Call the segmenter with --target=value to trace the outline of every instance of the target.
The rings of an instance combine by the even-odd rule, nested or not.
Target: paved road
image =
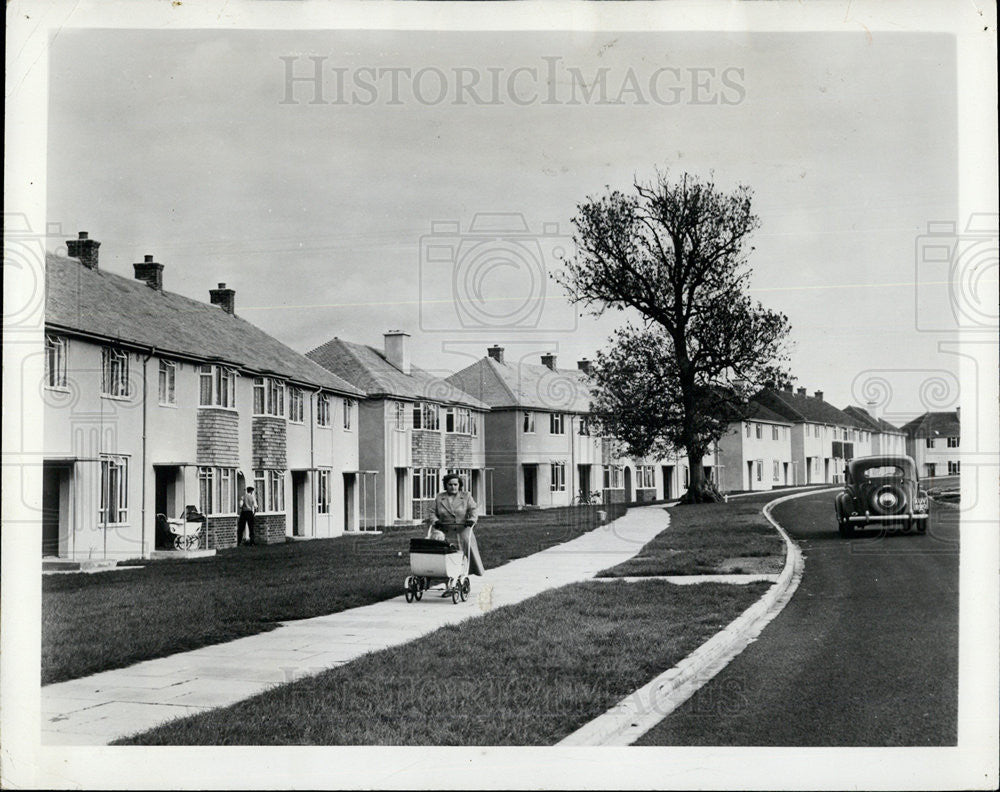
[[[863,533],[848,541],[838,535],[831,492],[787,502],[774,508],[774,516],[799,544],[806,558],[804,578],[788,606],[742,654],[687,702],[636,743],[640,745],[911,746],[954,745],[957,741],[958,582],[958,511],[933,503],[927,535]]]

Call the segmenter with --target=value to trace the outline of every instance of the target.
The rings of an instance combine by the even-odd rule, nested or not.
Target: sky
[[[601,349],[625,315],[581,316],[549,276],[572,249],[571,219],[586,197],[655,177],[656,169],[714,177],[721,189],[749,184],[762,225],[752,240],[752,295],[790,318],[795,383],[840,407],[874,400],[881,415],[898,424],[928,409],[952,409],[957,402],[957,358],[938,350],[950,318],[946,276],[920,258],[928,223],[958,217],[955,43],[951,35],[887,33],[618,33],[415,31],[64,30],[51,42],[48,135],[48,221],[63,231],[48,241],[52,251],[84,229],[101,242],[101,268],[127,276],[146,253],[165,265],[164,288],[201,300],[221,281],[236,290],[236,312],[302,353],[336,336],[380,347],[385,330],[409,331],[415,364],[445,374],[470,364],[495,342],[507,348],[507,359],[532,361],[551,350],[565,368]],[[322,82],[287,79],[317,74]]]

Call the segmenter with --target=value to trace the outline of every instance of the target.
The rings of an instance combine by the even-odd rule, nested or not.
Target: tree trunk
[[[688,489],[681,498],[681,503],[698,503],[723,502],[724,498],[713,483],[705,478],[703,460],[705,449],[701,448],[690,448],[688,454],[689,478]]]

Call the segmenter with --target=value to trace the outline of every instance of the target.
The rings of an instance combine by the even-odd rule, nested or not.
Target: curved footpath
[[[811,489],[769,501],[763,508],[764,515],[781,535],[786,544],[786,560],[782,571],[775,582],[762,597],[722,630],[681,661],[678,665],[664,672],[606,712],[563,739],[558,745],[573,746],[611,745],[618,746],[630,745],[665,718],[722,670],[759,635],[766,625],[780,613],[790,600],[801,579],[804,566],[802,554],[798,547],[771,515],[772,508],[783,502],[816,494],[819,490]]]
[[[472,597],[456,605],[432,591],[419,602],[407,604],[402,595],[394,599],[329,615],[285,623],[268,632],[43,687],[41,691],[42,744],[99,745],[150,728],[168,720],[235,703],[271,687],[346,663],[368,652],[408,642],[441,627],[480,615],[493,608],[514,604],[546,590],[590,579],[599,571],[627,560],[670,524],[667,512],[662,505],[632,508],[619,519],[568,542],[490,570],[481,578],[473,577]]]

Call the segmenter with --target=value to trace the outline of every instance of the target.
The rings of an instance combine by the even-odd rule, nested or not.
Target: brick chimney
[[[807,395],[807,391],[805,387],[801,387],[797,388],[797,395],[803,396]]]
[[[212,304],[220,306],[223,310],[232,315],[235,315],[235,291],[227,288],[225,283],[219,283],[217,289],[210,290],[210,300]]]
[[[67,250],[68,257],[79,259],[82,265],[93,270],[98,270],[98,250],[101,243],[97,241],[89,239],[88,232],[80,231],[78,240],[66,240]]]
[[[504,363],[504,348],[498,345],[495,345],[488,348],[487,352],[489,357],[502,364]]]
[[[142,263],[133,263],[135,279],[145,281],[148,286],[158,291],[162,291],[162,283],[163,264],[154,262],[152,255],[146,254]]]
[[[585,358],[577,362],[578,369],[586,374],[589,374],[591,370],[591,361]]]
[[[405,374],[410,375],[410,365],[409,334],[399,330],[390,330],[384,334],[384,350],[387,361]]]
[[[793,387],[792,383],[788,382],[783,386],[783,390],[786,392],[791,393],[793,392]]]
[[[877,402],[873,400],[866,402],[866,412],[874,419],[878,419],[877,412]]]
[[[960,417],[960,410],[961,410],[960,406],[956,406],[955,412],[956,420],[960,422],[961,418]]]
[[[541,363],[552,371],[556,371],[556,357],[553,353],[548,353],[541,356]]]
[[[815,398],[821,400],[823,400],[823,391],[817,389],[814,393]]]

